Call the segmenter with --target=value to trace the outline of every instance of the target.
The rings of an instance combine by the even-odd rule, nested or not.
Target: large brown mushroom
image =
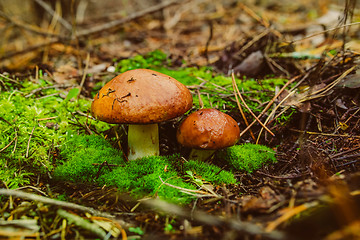
[[[93,116],[102,121],[119,124],[129,124],[128,129],[128,144],[129,148],[128,159],[133,160],[141,157],[159,155],[159,146],[158,125],[157,123],[175,118],[183,114],[192,107],[192,96],[186,86],[169,76],[152,70],[144,69],[137,69],[125,72],[112,79],[97,93],[92,104],[91,109]]]
[[[201,109],[189,115],[180,125],[177,132],[177,139],[179,143],[186,147],[192,148],[189,159],[204,160],[210,157],[216,150],[232,146],[240,139],[240,130],[236,121],[230,116],[215,109]]]

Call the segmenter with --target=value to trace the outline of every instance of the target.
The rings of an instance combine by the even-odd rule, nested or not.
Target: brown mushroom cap
[[[174,118],[183,114],[192,107],[192,96],[186,86],[169,76],[152,70],[144,69],[137,69],[125,72],[117,76],[107,83],[96,95],[92,104],[91,109],[93,116],[102,121],[110,123],[145,124],[157,123]]]
[[[239,140],[240,136],[240,130],[236,121],[230,116],[226,114],[215,109],[201,109],[189,115],[180,125],[177,132],[177,138],[178,142],[184,146],[197,149],[219,149],[229,147],[235,144]]]

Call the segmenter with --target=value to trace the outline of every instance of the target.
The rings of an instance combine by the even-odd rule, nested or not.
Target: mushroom
[[[240,130],[236,121],[230,116],[215,109],[201,109],[189,115],[180,125],[177,131],[177,141],[184,146],[192,149],[189,156],[189,159],[198,160],[205,160],[212,156],[216,150],[232,146],[240,139]]]
[[[169,76],[152,70],[144,69],[135,69],[123,73],[114,78],[105,85],[95,96],[91,108],[92,115],[99,120],[110,123],[123,124],[129,124],[128,129],[128,159],[132,160],[148,156],[154,156],[159,155],[159,146],[158,123],[164,121],[177,117],[183,114],[192,107],[192,97],[190,91],[181,83]]]

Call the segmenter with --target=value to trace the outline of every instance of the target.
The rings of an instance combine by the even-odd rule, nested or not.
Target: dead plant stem
[[[26,199],[41,202],[43,203],[66,208],[73,209],[85,212],[88,212],[93,215],[101,216],[109,218],[111,218],[114,216],[109,213],[99,211],[89,207],[87,207],[73,203],[61,201],[38,195],[18,190],[2,188],[0,188],[0,195],[11,196],[13,197]]]
[[[36,123],[33,128],[30,134],[29,139],[27,145],[26,153],[25,157],[28,158],[29,156],[29,152],[31,139],[36,126],[38,122],[36,120]]]
[[[234,71],[233,73],[232,71],[232,77],[234,84],[234,86],[238,95],[245,107],[255,119],[255,120],[260,123],[259,124],[273,136],[275,136],[275,134],[271,132],[272,131],[268,129],[259,119],[252,111],[248,106],[242,96],[239,90],[235,81]]]

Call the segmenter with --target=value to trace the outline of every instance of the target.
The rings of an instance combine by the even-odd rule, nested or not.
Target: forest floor
[[[69,97],[74,86],[80,90],[78,98],[90,100],[94,95],[94,89],[118,74],[117,64],[122,60],[133,59],[159,49],[167,55],[166,61],[159,64],[174,71],[179,69],[209,67],[212,74],[231,78],[232,71],[238,79],[249,79],[261,86],[264,79],[284,79],[284,84],[275,90],[267,101],[246,96],[246,92],[241,93],[249,105],[256,106],[252,110],[257,116],[268,106],[260,121],[264,122],[273,110],[273,119],[267,122],[266,132],[248,110],[243,117],[231,92],[232,107],[215,105],[220,109],[225,110],[238,121],[242,131],[254,120],[254,125],[243,133],[239,143],[259,143],[276,150],[277,162],[250,173],[239,171],[234,174],[238,183],[214,187],[214,197],[197,199],[186,205],[177,205],[154,198],[136,199],[114,187],[93,185],[89,183],[60,182],[51,179],[50,174],[30,175],[26,184],[21,184],[14,190],[4,182],[0,191],[0,239],[328,239],[360,239],[360,82],[359,64],[360,46],[360,16],[353,1],[346,1],[346,6],[327,3],[316,5],[294,1],[270,1],[261,5],[228,1],[214,3],[205,0],[163,3],[121,18],[114,16],[85,22],[77,26],[77,35],[69,38],[60,27],[36,28],[2,14],[0,23],[6,37],[2,43],[0,78],[1,94],[12,91],[25,81],[38,82],[43,76],[55,88],[65,90]],[[174,121],[160,126],[164,139],[161,143],[162,153],[173,153],[177,151],[174,133]],[[2,164],[10,164],[17,137],[16,129],[12,136],[0,149]],[[216,92],[207,90],[202,84],[186,84],[196,99],[202,94],[212,97]],[[46,154],[55,162],[60,154],[50,141]],[[30,141],[35,129],[31,125],[23,153],[28,158]],[[12,125],[1,110],[0,120],[6,125]],[[71,120],[83,132],[89,131],[84,124]],[[126,63],[146,67],[147,62],[135,61]],[[33,96],[46,88],[40,88],[27,93]],[[8,34],[6,27],[17,33]],[[19,32],[25,35],[18,39]]]

